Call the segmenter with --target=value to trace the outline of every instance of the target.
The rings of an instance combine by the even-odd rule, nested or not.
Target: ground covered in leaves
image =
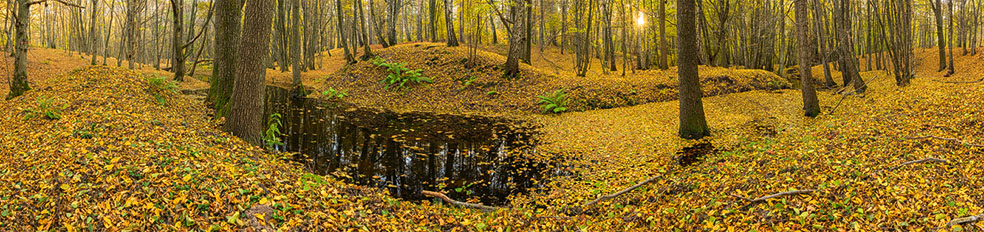
[[[440,43],[410,43],[374,50],[379,62],[394,63],[405,63],[409,70],[419,69],[422,75],[433,80],[430,84],[411,84],[409,89],[401,90],[387,89],[383,80],[388,74],[387,69],[376,64],[372,61],[364,61],[344,68],[326,78],[321,90],[333,89],[347,92],[346,101],[365,106],[383,107],[400,111],[426,111],[442,113],[537,113],[541,111],[537,104],[540,96],[560,90],[566,92],[570,102],[568,109],[572,111],[613,108],[673,100],[677,98],[677,79],[675,67],[668,70],[640,70],[631,75],[625,76],[609,73],[579,77],[567,72],[555,73],[521,63],[520,76],[512,78],[502,78],[503,72],[501,65],[505,62],[505,57],[488,51],[476,50],[473,57],[471,49],[464,47],[449,48]],[[754,90],[773,90],[790,88],[792,84],[773,73],[759,70],[701,67],[701,82],[705,97]]]
[[[32,82],[34,90],[0,105],[0,153],[0,228],[19,230],[235,230],[268,226],[285,230],[448,231],[603,230],[623,231],[722,230],[908,230],[939,229],[964,230],[961,226],[945,227],[952,219],[984,213],[984,183],[979,156],[984,152],[984,83],[978,82],[980,70],[966,69],[949,78],[931,67],[920,66],[910,87],[895,87],[893,78],[878,70],[862,73],[870,88],[862,95],[840,96],[833,90],[819,93],[823,113],[816,120],[802,117],[798,90],[756,90],[703,98],[713,136],[697,142],[676,138],[677,102],[669,101],[556,115],[522,114],[517,117],[542,125],[536,157],[562,161],[572,175],[549,178],[548,189],[515,196],[508,207],[489,212],[438,204],[430,201],[409,202],[395,199],[378,190],[343,183],[330,176],[312,176],[281,153],[273,153],[248,145],[219,130],[202,105],[146,78],[150,75],[98,66]],[[604,194],[610,194],[655,176],[652,182],[622,196],[590,206],[584,204]],[[959,56],[960,64],[983,66],[981,56]],[[751,199],[799,189],[801,193],[758,201]],[[929,52],[917,52],[920,64],[933,64]]]

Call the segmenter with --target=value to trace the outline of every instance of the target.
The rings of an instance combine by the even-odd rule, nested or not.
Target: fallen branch
[[[631,191],[644,185],[656,180],[657,179],[663,176],[661,175],[657,175],[659,176],[652,177],[648,179],[613,194],[607,195],[602,196],[583,205],[585,207],[590,206],[596,204],[601,201],[609,200]]]
[[[896,170],[902,167],[907,165],[920,163],[931,162],[947,163],[950,161],[936,158],[925,158],[923,159],[908,161],[894,167],[888,169],[886,170],[891,171]]]
[[[471,208],[483,210],[488,211],[494,211],[498,209],[497,207],[487,206],[479,204],[463,202],[454,200],[450,198],[444,194],[436,192],[424,190],[420,193],[427,196],[439,198],[446,202],[460,207],[467,208]]]
[[[932,162],[947,163],[950,161],[941,159],[935,158],[925,158],[923,159],[915,160],[904,162],[903,163],[898,165],[891,168],[883,169],[878,170],[867,175],[861,178],[863,179],[867,179],[871,177],[872,176],[885,171],[893,171],[898,169],[904,166],[921,163]]]
[[[980,144],[969,143],[955,138],[947,138],[929,135],[929,136],[908,137],[903,137],[906,139],[914,140],[929,139],[935,139],[948,141],[961,143],[962,144],[975,147],[984,147],[984,145]]]
[[[806,189],[804,190],[796,190],[777,193],[757,198],[753,199],[748,198],[735,195],[731,195],[734,197],[748,201],[750,202],[745,205],[739,208],[741,209],[746,209],[752,206],[757,204],[762,203],[769,199],[785,196],[794,195],[804,194],[816,191],[812,189]]]
[[[950,227],[954,225],[970,223],[975,223],[984,220],[984,214],[980,214],[976,215],[967,217],[959,218],[954,219],[947,223],[947,226]]]
[[[982,78],[975,81],[942,81],[933,79],[932,81],[943,83],[961,84],[966,83],[975,83],[979,82],[984,81],[984,78]]]

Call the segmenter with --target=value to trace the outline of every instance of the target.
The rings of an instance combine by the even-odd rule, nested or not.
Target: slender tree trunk
[[[90,12],[90,25],[89,30],[90,40],[90,49],[89,54],[90,52],[91,58],[90,65],[97,65],[97,59],[98,43],[98,39],[96,29],[96,14],[98,7],[98,0],[92,0],[91,5],[89,10]]]
[[[344,26],[345,26],[344,18],[343,7],[341,0],[335,0],[336,17],[337,25],[337,29],[339,36],[339,42],[341,47],[343,48],[345,60],[350,64],[355,63],[356,61],[353,55],[349,50],[349,46],[348,46],[346,41],[348,37],[345,36]]]
[[[170,0],[172,8],[173,29],[172,40],[172,71],[174,74],[174,81],[184,81],[184,54],[183,45],[185,41],[182,39],[183,33],[183,25],[182,21],[183,17],[183,0]]]
[[[955,73],[954,61],[953,48],[953,36],[954,38],[953,29],[954,25],[953,18],[953,1],[955,0],[950,0],[949,5],[948,3],[949,9],[949,35],[947,43],[948,43],[949,54],[949,58],[948,71],[946,75],[947,77]]]
[[[436,42],[437,41],[437,37],[438,13],[437,4],[436,0],[429,0],[428,6],[429,10],[429,34],[430,38],[428,39],[432,42]]]
[[[291,88],[294,96],[304,96],[304,89],[301,82],[302,60],[300,43],[301,39],[300,19],[301,17],[300,12],[301,0],[292,0],[291,9],[291,32],[290,44],[292,71],[292,81]]]
[[[852,82],[856,92],[860,93],[864,92],[866,85],[859,74],[858,61],[854,53],[854,43],[852,42],[851,29],[851,9],[850,0],[838,0],[836,3],[838,8],[835,12],[840,20],[837,24],[839,38],[839,55],[844,65],[842,68],[842,73],[845,77],[845,81],[849,79]],[[843,84],[847,86],[848,82]]]
[[[454,30],[453,20],[452,3],[448,0],[444,0],[444,6],[445,10],[444,10],[446,26],[447,30],[446,30],[448,38],[447,39],[447,46],[452,47],[459,46]]]
[[[820,113],[820,109],[809,64],[811,51],[809,39],[809,25],[807,11],[808,6],[807,0],[794,0],[795,15],[796,21],[798,50],[800,73],[802,96],[805,111],[805,115],[809,117],[815,117]]]
[[[943,27],[942,10],[942,5],[941,0],[930,0],[930,5],[933,11],[935,21],[937,36],[937,44],[939,52],[939,67],[938,71],[942,71],[947,68],[946,57],[946,51],[945,32]]]
[[[103,58],[102,65],[107,65],[107,61],[109,54],[109,44],[112,33],[113,23],[114,18],[112,12],[115,12],[115,5],[114,1],[109,1],[110,5],[110,13],[106,14],[109,20],[106,26],[108,27],[106,34],[105,32],[103,47]]]
[[[659,9],[659,35],[660,33],[659,48],[660,50],[658,60],[659,64],[658,65],[661,70],[665,70],[669,67],[667,55],[669,52],[669,46],[666,40],[666,12],[665,8],[666,0],[660,0]],[[697,1],[703,1],[699,0]]]
[[[246,4],[245,21],[242,34],[249,35],[242,38],[239,51],[241,52],[237,62],[237,72],[234,90],[231,99],[231,110],[224,126],[225,130],[251,144],[257,145],[261,144],[261,134],[263,118],[264,90],[265,73],[264,60],[267,56],[269,49],[273,4],[273,0],[248,0]]]
[[[356,0],[354,5],[358,13],[359,26],[361,31],[362,39],[364,40],[363,49],[363,54],[360,58],[365,61],[370,59],[374,56],[371,50],[370,45],[370,40],[369,33],[366,29],[365,17],[362,8],[362,0]]]

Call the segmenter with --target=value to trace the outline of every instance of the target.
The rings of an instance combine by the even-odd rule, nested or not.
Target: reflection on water
[[[395,196],[410,200],[424,199],[419,190],[442,190],[450,197],[461,200],[475,198],[486,204],[500,205],[507,203],[506,196],[544,186],[540,181],[548,175],[560,173],[555,164],[530,160],[523,157],[534,151],[536,143],[533,136],[534,127],[508,120],[485,117],[411,113],[398,113],[361,108],[315,99],[291,98],[285,88],[267,87],[266,114],[277,113],[282,115],[284,142],[277,150],[301,153],[309,158],[301,159],[311,172],[318,174],[332,174],[359,184],[386,188]]]

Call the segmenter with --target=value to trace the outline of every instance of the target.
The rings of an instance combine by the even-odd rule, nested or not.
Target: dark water
[[[549,175],[560,173],[557,163],[532,160],[525,156],[535,151],[534,127],[505,119],[419,113],[399,113],[361,108],[325,100],[290,97],[286,89],[267,86],[266,114],[277,113],[282,115],[284,142],[277,150],[301,153],[308,158],[297,157],[309,170],[317,174],[331,174],[357,184],[386,188],[394,196],[410,200],[425,199],[420,190],[443,190],[448,196],[458,200],[477,199],[486,204],[497,205],[505,204],[509,195],[537,189],[543,186],[542,180]]]

